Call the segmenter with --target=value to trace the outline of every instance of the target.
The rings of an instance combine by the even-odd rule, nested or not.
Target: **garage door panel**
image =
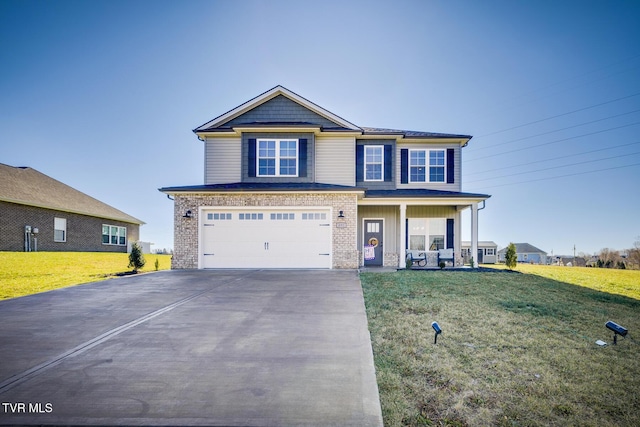
[[[331,229],[328,210],[308,210],[285,208],[250,212],[235,210],[216,209],[204,211],[201,237],[202,259],[202,268],[331,268]]]

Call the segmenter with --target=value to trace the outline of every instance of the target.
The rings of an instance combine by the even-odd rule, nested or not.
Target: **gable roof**
[[[544,251],[530,244],[526,243],[514,243],[514,244],[516,248],[516,253],[542,253],[546,255],[547,253]],[[501,253],[506,252],[507,247],[502,249],[497,252]]]
[[[26,205],[55,210],[120,221],[135,224],[144,224],[144,222],[119,210],[81,192],[30,167],[14,167],[0,163],[0,201],[4,201],[17,204]]]
[[[336,126],[328,126],[344,130],[361,131],[359,127],[319,106],[282,86],[279,85],[271,89],[227,112],[200,126],[192,131],[196,134],[200,132],[214,131],[219,128],[246,113],[277,97],[281,96],[301,106],[334,124]],[[259,122],[255,125],[264,125],[264,122]],[[292,124],[301,125],[300,121]]]

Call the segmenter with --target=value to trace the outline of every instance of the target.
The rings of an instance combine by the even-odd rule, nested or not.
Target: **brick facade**
[[[24,230],[27,225],[38,228],[37,241],[37,251],[76,251],[99,252],[127,252],[127,246],[102,244],[102,224],[127,228],[127,241],[139,241],[139,225],[119,221],[24,205],[0,201],[0,251],[25,251],[25,241]],[[54,218],[65,218],[67,231],[66,242],[54,242]]]
[[[335,217],[339,211],[343,211],[345,218],[338,221],[332,217],[333,230],[332,235],[332,268],[346,268],[353,269],[358,268],[358,252],[356,243],[357,233],[357,195],[341,193],[307,193],[261,194],[257,193],[229,194],[217,193],[215,194],[176,194],[174,205],[174,254],[172,260],[172,269],[181,269],[198,268],[198,256],[199,208],[204,206],[237,207],[277,207],[281,206],[302,207],[332,207]],[[192,213],[192,218],[184,218],[184,214],[189,209]],[[337,222],[345,224],[338,227]]]

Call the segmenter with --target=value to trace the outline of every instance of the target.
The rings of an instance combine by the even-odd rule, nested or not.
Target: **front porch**
[[[443,260],[448,268],[463,267],[461,227],[462,210],[471,209],[471,217],[470,221],[472,250],[477,252],[478,240],[478,203],[490,196],[462,193],[440,192],[436,197],[412,197],[408,198],[382,197],[372,197],[368,194],[358,201],[358,241],[360,266],[364,268],[387,267],[405,269],[408,254],[412,254],[414,258],[425,257],[424,263],[413,268],[426,269],[440,269],[439,264]],[[414,195],[424,195],[429,190],[424,190]]]

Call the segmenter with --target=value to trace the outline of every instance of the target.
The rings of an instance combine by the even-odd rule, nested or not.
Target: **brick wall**
[[[5,202],[0,201],[0,251],[24,251],[25,244],[24,231],[27,225],[38,228],[37,241],[37,251],[77,251],[100,252],[126,252],[127,246],[102,244],[102,224],[127,227],[127,241],[139,241],[139,225],[104,219],[77,214]],[[67,227],[66,242],[54,242],[54,221],[55,217],[66,219]]]
[[[333,223],[332,262],[332,268],[358,268],[358,252],[356,243],[357,229],[357,195],[352,194],[320,193],[309,194],[303,193],[293,194],[198,194],[176,195],[174,205],[174,254],[172,260],[172,268],[179,269],[198,268],[198,211],[200,206],[223,206],[227,207],[258,206],[270,207],[283,206],[301,207],[305,206],[322,207],[332,207],[334,214]],[[338,227],[336,217],[341,209],[346,217],[338,222],[344,223],[344,227]],[[192,218],[188,219],[183,217],[187,210],[192,211]]]

